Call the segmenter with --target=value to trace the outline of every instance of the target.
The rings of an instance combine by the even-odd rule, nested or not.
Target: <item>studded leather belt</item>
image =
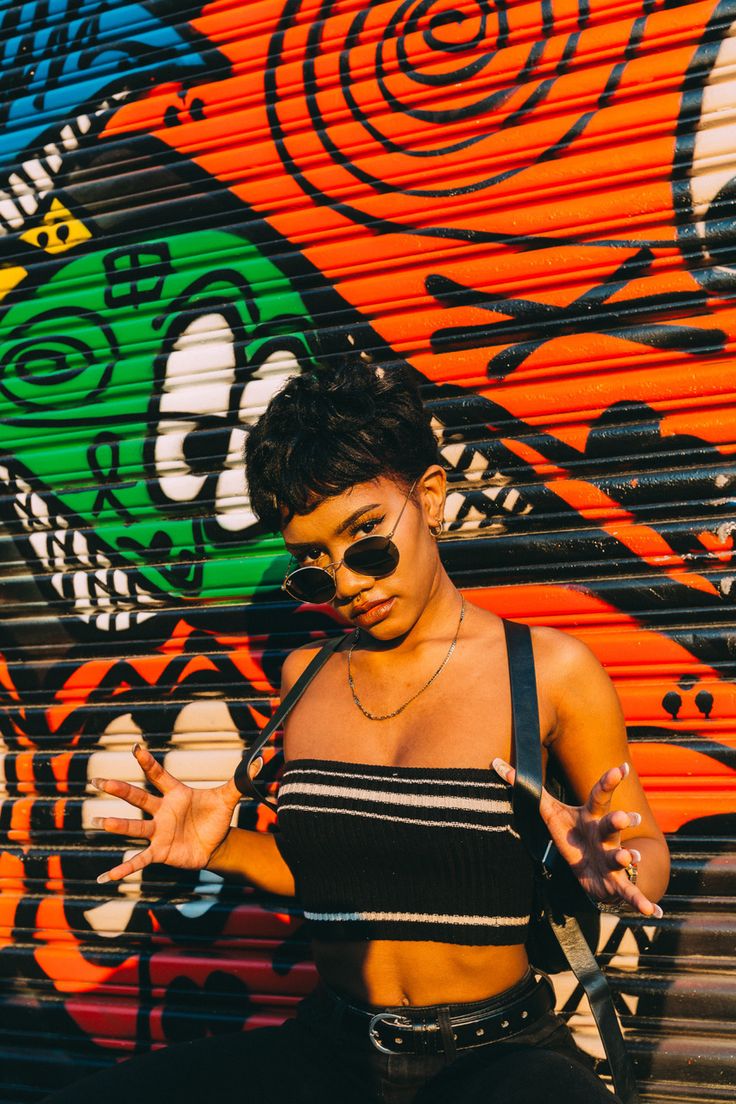
[[[389,1009],[373,1012],[348,1005],[343,1008],[341,1027],[366,1032],[376,1049],[386,1054],[441,1054],[447,1050],[449,1040],[454,1050],[471,1049],[513,1037],[529,1027],[545,1013],[554,1008],[555,998],[553,987],[544,975],[537,980],[531,980],[526,990],[500,1007],[483,1008],[460,1015],[450,1015],[449,1010],[438,1006],[422,1009]]]

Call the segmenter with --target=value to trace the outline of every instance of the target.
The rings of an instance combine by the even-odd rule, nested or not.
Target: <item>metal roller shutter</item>
[[[90,827],[115,802],[95,794],[90,777],[136,778],[130,747],[142,739],[178,777],[202,786],[225,778],[271,707],[283,653],[333,622],[282,602],[283,546],[255,529],[239,461],[248,427],[286,376],[351,349],[408,361],[420,375],[451,478],[443,556],[470,599],[511,618],[555,625],[586,639],[614,678],[625,709],[636,763],[672,846],[675,869],[660,924],[631,919],[605,925],[602,948],[648,1101],[713,1102],[734,1099],[734,732],[733,555],[736,418],[731,377],[736,279],[733,0],[675,4],[665,0],[496,0],[271,0],[193,5],[112,0],[0,1],[0,612],[0,823],[0,1099],[19,1103],[133,1051],[225,1029],[279,1022],[315,981],[298,919],[286,906],[204,875],[150,868],[120,887],[95,882],[126,848]],[[583,1045],[595,1046],[589,1020],[568,977],[557,988]],[[268,819],[244,801],[237,822],[268,830]]]

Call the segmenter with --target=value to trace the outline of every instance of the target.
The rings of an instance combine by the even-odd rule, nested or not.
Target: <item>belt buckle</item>
[[[409,1030],[413,1032],[431,1032],[440,1030],[439,1024],[430,1022],[414,1024],[410,1019],[393,1012],[381,1012],[372,1016],[369,1023],[369,1035],[371,1042],[376,1049],[384,1054],[393,1055],[404,1053],[401,1049],[391,1049],[382,1043],[377,1026],[383,1024],[395,1030]],[[396,1040],[400,1045],[403,1040]]]

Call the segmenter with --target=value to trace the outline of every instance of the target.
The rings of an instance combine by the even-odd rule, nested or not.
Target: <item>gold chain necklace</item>
[[[465,613],[465,606],[464,595],[461,595],[461,607],[459,619],[456,631],[447,653],[439,666],[426,683],[398,708],[386,714],[375,714],[366,709],[358,697],[353,678],[351,665],[352,655],[359,639],[359,630],[356,629],[355,638],[347,654],[347,665],[348,681],[354,702],[367,719],[378,721],[390,719],[402,712],[433,683],[443,670],[449,661],[455,649]]]

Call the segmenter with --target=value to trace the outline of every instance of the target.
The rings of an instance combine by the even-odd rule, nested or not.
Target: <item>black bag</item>
[[[529,626],[504,620],[511,689],[513,738],[516,764],[513,804],[516,825],[536,867],[535,892],[536,913],[532,918],[527,948],[531,963],[547,973],[571,968],[585,992],[605,1050],[616,1091],[623,1104],[637,1104],[638,1095],[633,1064],[627,1052],[607,982],[594,957],[599,927],[599,908],[583,889],[573,871],[554,845],[539,810],[543,781],[540,730],[535,671]]]

